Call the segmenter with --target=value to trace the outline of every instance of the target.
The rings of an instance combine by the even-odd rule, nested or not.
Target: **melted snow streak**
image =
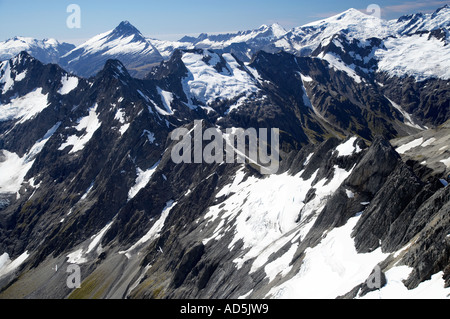
[[[126,258],[131,258],[133,254],[139,251],[139,249],[145,248],[145,244],[150,242],[160,237],[160,233],[164,226],[166,220],[169,215],[171,211],[178,203],[172,200],[167,202],[165,207],[162,212],[159,219],[155,221],[153,225],[147,233],[138,241],[126,251],[118,252],[121,254],[125,254]]]
[[[362,82],[363,80],[361,77],[356,74],[355,67],[357,67],[353,64],[349,66],[344,63],[341,59],[334,54],[330,53],[326,53],[325,55],[318,56],[323,59],[330,63],[331,67],[337,70],[341,71],[345,73],[354,80],[358,84]]]
[[[412,149],[420,146],[424,143],[424,139],[421,137],[411,142],[401,146],[395,150],[400,154],[403,154]]]
[[[88,241],[87,247],[81,248],[67,255],[68,260],[67,262],[71,264],[83,264],[87,262],[89,258],[88,259],[89,254],[95,252],[98,256],[103,250],[103,249],[100,243],[106,233],[110,228],[113,224],[114,220],[109,223],[98,233],[90,238]]]

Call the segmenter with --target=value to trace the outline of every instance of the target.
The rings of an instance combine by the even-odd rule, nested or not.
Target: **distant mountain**
[[[102,69],[105,63],[109,59],[119,59],[129,70],[130,74],[137,77],[144,77],[154,65],[162,61],[163,58],[156,48],[136,28],[127,21],[123,21],[115,29],[94,37],[62,56],[59,62],[62,67],[81,76],[87,77],[95,75],[98,71]]]
[[[17,56],[22,50],[27,52],[44,63],[58,63],[61,56],[62,56],[76,47],[74,45],[66,43],[61,43],[54,39],[47,39],[41,40],[25,37],[14,37],[14,38],[1,42],[0,43],[0,61],[7,60]]]
[[[242,60],[250,60],[252,55],[259,50],[275,53],[281,50],[300,56],[308,56],[325,40],[339,33],[344,34],[350,39],[366,40],[373,37],[383,39],[392,36],[406,35],[421,31],[430,31],[445,29],[448,37],[450,22],[450,10],[447,5],[430,14],[418,14],[401,17],[397,20],[384,20],[372,15],[366,14],[356,9],[351,9],[326,19],[310,23],[287,31],[277,24],[270,26],[263,26],[255,30],[243,31],[231,34],[224,34],[214,35],[202,34],[197,37],[184,37],[179,41],[191,43],[198,48],[208,48],[234,53]]]
[[[278,50],[272,46],[274,42],[288,32],[280,25],[276,23],[271,25],[263,25],[257,29],[233,33],[213,35],[201,34],[197,37],[184,37],[178,41],[183,42],[190,43],[197,48],[208,48],[216,50],[218,52],[229,53],[233,53],[240,59],[244,61],[249,61],[254,53],[260,50],[264,50],[268,52],[274,52]]]
[[[244,42],[248,43],[255,42],[263,42],[273,40],[283,36],[288,32],[280,25],[275,23],[269,26],[267,25],[263,25],[259,28],[254,30],[242,31],[234,33],[222,34],[216,35],[200,34],[197,38],[191,37],[184,37],[178,41],[181,42],[189,42],[199,47],[203,46],[208,47],[214,49],[220,49],[225,47],[233,43],[239,43]]]
[[[439,29],[448,29],[450,26],[450,7],[446,5],[436,10],[434,13],[428,14],[418,13],[410,15],[406,15],[401,17],[397,20],[391,20],[391,26],[396,29],[396,31],[402,34],[412,34],[421,31],[431,31]]]

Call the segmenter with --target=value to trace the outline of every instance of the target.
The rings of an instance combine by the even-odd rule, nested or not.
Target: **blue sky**
[[[365,10],[369,4],[378,4],[382,9],[382,19],[393,19],[405,14],[420,12],[430,12],[450,2],[450,0],[425,0],[401,1],[372,0],[368,1],[344,0],[339,1],[325,0],[226,0],[220,1],[208,0],[183,0],[147,1],[129,0],[125,1],[105,0],[0,0],[0,41],[16,36],[26,36],[40,39],[52,38],[77,44],[95,35],[112,29],[124,20],[128,20],[145,35],[153,38],[175,40],[185,35],[197,35],[202,32],[214,33],[253,29],[263,24],[271,24],[276,22],[288,29],[328,17],[351,8]],[[81,6],[81,29],[71,29],[66,26],[66,19],[71,14],[66,12],[67,6],[72,3]]]

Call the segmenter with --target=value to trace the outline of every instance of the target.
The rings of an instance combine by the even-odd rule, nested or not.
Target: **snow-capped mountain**
[[[437,10],[432,14],[423,14],[419,13],[411,16],[404,16],[396,20],[389,21],[381,19],[374,15],[367,14],[355,9],[350,9],[340,14],[325,19],[292,29],[287,34],[276,41],[275,46],[286,51],[299,55],[308,55],[313,51],[323,42],[337,34],[345,34],[348,39],[357,39],[361,41],[372,38],[386,39],[391,36],[397,36],[416,33],[422,31],[431,31],[439,29],[445,29],[448,31],[450,16],[450,8],[446,6]]]
[[[207,48],[226,53],[233,53],[240,59],[244,61],[249,61],[254,53],[261,50],[272,52],[273,41],[283,36],[288,32],[280,25],[276,23],[271,25],[263,25],[256,29],[252,30],[242,31],[234,33],[222,34],[215,35],[201,34],[197,37],[184,37],[179,41],[190,43],[196,47],[194,48]]]
[[[183,37],[179,42],[189,42],[200,48],[205,47],[215,49],[222,49],[234,43],[241,43],[264,42],[273,40],[283,36],[288,32],[280,25],[275,23],[269,26],[265,25],[260,26],[258,29],[238,32],[234,33],[213,35],[203,34],[199,35],[197,38],[191,37]]]
[[[351,39],[355,38],[362,40],[374,37],[379,38],[385,38],[393,33],[389,28],[389,22],[378,18],[378,17],[366,14],[356,9],[350,9],[335,16],[299,27],[293,29],[275,43],[276,46],[288,52],[300,55],[308,55],[313,51],[325,40],[330,38],[337,33],[344,33]]]
[[[301,26],[288,31],[277,24],[270,26],[263,25],[258,29],[229,34],[210,35],[202,34],[196,38],[190,37],[184,37],[180,41],[191,43],[198,48],[209,48],[233,53],[243,60],[248,59],[259,50],[264,50],[272,53],[281,50],[301,56],[308,56],[322,43],[336,34],[344,34],[350,39],[357,39],[361,41],[372,38],[386,39],[391,36],[409,35],[421,31],[432,31],[445,28],[448,37],[450,10],[449,6],[444,6],[432,14],[418,14],[402,17],[396,20],[387,21],[356,9],[350,9],[340,14]]]
[[[390,22],[392,27],[400,34],[411,34],[416,33],[420,31],[431,31],[439,29],[448,29],[450,26],[450,7],[446,5],[433,12],[435,13],[429,14],[417,13],[415,14],[403,16],[397,20],[393,20]]]
[[[0,298],[293,298],[450,298],[450,151],[449,147],[450,99],[447,28],[409,32],[392,31],[390,20],[374,31],[367,26],[378,19],[350,9],[342,14],[299,29],[312,42],[298,44],[303,53],[279,51],[273,43],[293,35],[289,32],[245,32],[217,39],[218,49],[195,47],[204,40],[183,38],[183,42],[153,42],[165,57],[141,79],[132,76],[126,63],[141,62],[141,52],[152,52],[150,42],[125,21],[114,30],[94,38],[65,56],[85,61],[77,65],[82,70],[101,65],[99,71],[88,79],[72,74],[55,64],[44,64],[25,52],[0,63]],[[262,176],[259,162],[176,163],[172,158],[179,145],[173,138],[174,129],[183,129],[188,135],[182,141],[196,141],[210,129],[223,133],[215,137],[215,153],[234,151],[238,129],[279,128],[278,173]],[[75,290],[67,285],[67,268],[74,265],[81,268],[81,287]],[[267,49],[247,55],[260,41]],[[204,143],[188,149],[212,150]],[[123,60],[109,59],[100,64],[102,58],[122,55]],[[446,7],[426,19],[444,15]],[[241,35],[247,42],[231,43]]]
[[[27,52],[44,63],[58,63],[61,56],[72,50],[76,46],[66,43],[60,43],[54,39],[47,39],[41,40],[25,37],[17,37],[1,42],[0,43],[0,61],[8,60],[16,56],[23,51]]]
[[[96,36],[75,48],[60,58],[60,65],[67,69],[81,76],[87,77],[95,75],[98,71],[102,69],[105,63],[109,59],[117,59],[123,62],[129,70],[131,74],[138,77],[142,77],[148,73],[152,66],[162,61],[163,58],[158,51],[149,40],[144,37],[136,28],[127,21],[123,21],[114,29]]]
[[[173,52],[178,49],[182,50],[185,49],[193,49],[196,47],[190,42],[175,41],[161,40],[152,38],[148,38],[148,42],[149,41],[155,46],[158,51],[163,57],[165,60],[169,59]]]

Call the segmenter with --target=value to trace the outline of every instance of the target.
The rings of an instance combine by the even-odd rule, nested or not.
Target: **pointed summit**
[[[118,28],[119,27],[126,28],[130,27],[133,28],[135,27],[127,20],[123,21],[119,24]]]
[[[123,21],[113,30],[113,34],[123,36],[138,35],[142,37],[143,37],[141,32],[134,26],[128,21]]]
[[[41,62],[25,51],[22,51],[14,57],[9,60],[6,60],[9,62],[11,69],[13,69],[17,72],[19,73],[34,65],[38,64],[41,65]]]
[[[287,32],[285,28],[279,24],[277,23],[273,23],[270,27],[274,36],[276,37],[280,37],[285,35]]]
[[[145,38],[139,30],[128,21],[122,21],[116,28],[107,32],[98,35],[90,39],[73,50],[61,58],[61,64],[68,70],[82,77],[89,77],[94,75],[103,68],[108,59],[116,59],[121,61],[127,68],[132,76],[143,77],[150,71],[152,65],[160,62],[164,59],[159,52],[150,41]]]

